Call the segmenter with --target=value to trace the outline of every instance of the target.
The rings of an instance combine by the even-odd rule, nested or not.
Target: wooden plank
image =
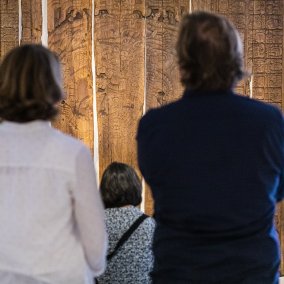
[[[192,10],[193,11],[206,11],[215,13],[218,12],[218,8],[220,5],[219,4],[219,0],[191,0]],[[226,6],[227,5],[226,0],[225,1],[225,3],[220,6]]]
[[[189,12],[189,1],[182,1],[166,0],[162,1],[156,0],[146,0],[146,9],[147,13],[146,18],[146,110],[164,105],[181,97],[183,90],[183,88],[180,82],[179,69],[177,65],[177,60],[175,54],[175,46],[178,34],[179,24],[183,14]],[[145,211],[148,215],[153,213],[153,203],[151,194],[148,186],[146,186],[145,197]]]
[[[36,0],[21,0],[22,20],[22,27],[21,44],[32,43],[40,43],[41,41],[42,27],[42,1]]]
[[[163,1],[155,0],[147,0],[146,3],[147,16],[146,25],[146,105],[146,110],[166,104],[178,98],[182,95],[183,88],[180,83],[179,71],[175,54],[175,47],[178,31],[180,21],[183,14],[189,11],[189,1],[179,1],[179,2],[172,0]]]
[[[0,57],[2,57],[11,49],[19,45],[19,10],[18,1],[8,1],[0,0]]]
[[[111,161],[118,161],[128,163],[137,169],[136,146],[136,134],[138,121],[142,115],[143,111],[144,95],[144,75],[145,55],[144,57],[145,20],[143,15],[145,14],[143,1],[128,0],[122,1],[113,1],[99,0],[95,2],[95,30],[94,37],[95,51],[97,95],[96,93],[99,136],[99,152],[100,176]]]
[[[253,75],[253,97],[260,100],[269,102],[283,108],[283,102],[282,95],[284,90],[283,86],[283,19],[284,9],[282,0],[268,1],[259,1],[255,0],[250,2],[249,16],[252,28],[250,32],[250,48],[249,57],[252,61]]]
[[[283,68],[284,56],[283,52],[284,40],[284,28],[283,19],[284,13],[283,0],[268,1],[260,0],[262,1],[255,0],[250,2],[250,5],[248,10],[250,23],[250,29],[248,38],[249,46],[248,58],[252,63],[253,80],[252,83],[252,97],[262,101],[268,102],[277,106],[283,110],[284,106],[283,94],[284,92],[284,75]],[[284,219],[284,205],[282,203],[278,205],[275,218],[281,246],[281,259],[280,272],[282,276],[284,273],[284,229],[283,225]]]
[[[80,1],[70,0],[52,0],[48,2],[48,42],[49,48],[56,52],[59,56],[63,67],[63,73],[64,89],[68,95],[61,105],[61,113],[58,119],[54,123],[55,126],[64,132],[80,139],[93,151],[94,136],[93,113],[93,91],[92,68],[92,0],[84,0]]]

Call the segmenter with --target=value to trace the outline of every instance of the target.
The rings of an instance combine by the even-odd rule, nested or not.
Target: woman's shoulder
[[[68,134],[66,134],[54,128],[51,128],[51,139],[53,144],[53,148],[58,150],[57,151],[61,153],[65,153],[65,151],[68,155],[69,156],[71,155],[75,156],[80,152],[84,151],[88,151],[88,149],[84,142]]]
[[[132,225],[140,216],[144,214],[139,208],[132,206],[128,206],[130,207],[111,208],[105,209],[106,221],[107,227],[110,227],[115,230],[119,230],[124,231]],[[153,231],[155,227],[155,222],[153,218],[149,216],[147,216],[147,218],[140,224],[139,228],[146,229],[150,231]]]

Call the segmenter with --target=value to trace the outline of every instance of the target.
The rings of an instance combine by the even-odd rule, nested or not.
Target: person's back
[[[98,278],[99,283],[119,284],[122,283],[145,284],[150,283],[150,277],[149,273],[152,269],[153,265],[152,240],[155,226],[155,224],[152,218],[148,217],[131,235],[122,247],[118,251],[111,260],[108,261],[106,271],[102,276]],[[132,206],[127,207],[117,208],[109,208],[105,210],[106,218],[106,225],[109,238],[109,244],[108,253],[111,253],[114,249],[117,243],[122,236],[142,213],[139,209]]]
[[[147,131],[147,139],[139,141],[148,145],[144,151],[145,159],[141,164],[144,174],[151,186],[155,203],[155,217],[157,221],[157,230],[155,235],[154,252],[159,256],[155,260],[159,265],[158,274],[178,264],[180,270],[184,270],[184,274],[192,280],[202,280],[208,283],[212,280],[220,281],[224,277],[225,281],[239,280],[253,273],[270,268],[275,272],[279,264],[278,240],[273,225],[274,205],[279,194],[280,200],[282,193],[277,193],[282,162],[283,122],[280,113],[273,108],[233,94],[206,94],[203,98],[197,97],[192,93],[186,93],[182,101],[148,114],[142,122]],[[168,257],[170,246],[175,246]],[[144,166],[151,161],[151,166]]]
[[[51,128],[48,122],[39,121],[22,124],[4,122],[0,124],[0,162],[1,170],[0,174],[1,186],[0,198],[1,202],[0,211],[0,223],[2,234],[0,234],[0,250],[2,255],[0,259],[0,270],[4,265],[17,272],[32,271],[32,274],[45,278],[46,273],[52,275],[54,282],[61,283],[61,277],[65,277],[70,273],[69,283],[77,277],[83,279],[82,274],[85,270],[83,252],[80,242],[74,231],[74,225],[72,219],[73,210],[70,204],[70,197],[74,194],[72,188],[78,183],[76,175],[77,159],[86,152],[85,146],[72,138],[64,135]],[[73,275],[76,270],[80,275]]]
[[[78,284],[84,282],[87,263],[96,275],[102,273],[105,265],[106,237],[103,208],[97,188],[94,166],[89,150],[83,143],[56,130],[50,125],[50,121],[57,113],[56,104],[61,100],[63,95],[60,85],[60,75],[59,62],[53,53],[41,45],[24,45],[11,50],[0,65],[0,188],[0,283],[5,284],[30,282],[37,283]]]
[[[273,107],[235,94],[231,91],[231,87],[213,88],[207,87],[218,83],[217,79],[209,84],[206,77],[204,82],[193,81],[198,70],[193,69],[191,76],[182,73],[187,88],[182,99],[165,107],[150,111],[141,119],[137,138],[140,170],[151,187],[155,204],[155,217],[157,224],[153,246],[155,258],[153,276],[154,283],[219,283],[273,284],[277,282],[279,262],[279,248],[278,239],[273,222],[275,204],[283,198],[284,140],[284,123],[280,111]],[[206,13],[189,15],[187,21],[195,21],[202,26],[211,15]],[[185,61],[180,62],[181,69],[188,67]]]
[[[141,195],[142,191],[141,184],[137,175],[131,167],[125,164],[114,162],[108,166],[103,175],[100,188],[102,194],[102,198],[106,208],[106,224],[109,241],[108,255],[115,252],[112,258],[108,260],[105,273],[97,279],[99,284],[119,284],[123,283],[144,284],[150,283],[150,278],[149,274],[152,269],[153,265],[152,240],[155,227],[155,222],[151,217],[147,217],[132,233],[126,241],[116,250],[115,248],[121,238],[129,229],[132,225],[143,213],[136,207],[141,201]]]

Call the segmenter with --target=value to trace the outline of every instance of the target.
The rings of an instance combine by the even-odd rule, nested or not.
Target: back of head
[[[103,201],[106,208],[110,208],[121,207],[125,206],[130,205],[136,206],[140,204],[142,200],[142,188],[141,183],[138,176],[133,168],[123,163],[113,162],[106,168],[103,174],[100,186],[100,189]]]
[[[221,16],[207,12],[195,12],[185,16],[181,23],[179,35],[176,47],[177,51],[179,65],[181,73],[181,81],[187,89],[200,90],[223,90],[230,89],[244,76],[243,65],[243,58],[242,45],[239,34],[233,25],[225,18]]]
[[[28,45],[23,45],[13,49],[5,56],[0,66],[0,119],[18,122],[26,122],[38,119],[47,120],[51,119],[57,114],[57,110],[55,104],[61,100],[63,96],[61,85],[60,65],[57,56],[42,45],[32,44]]]

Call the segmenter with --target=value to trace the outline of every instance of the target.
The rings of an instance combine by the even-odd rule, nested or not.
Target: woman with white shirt
[[[87,263],[96,277],[104,272],[107,241],[105,228],[103,207],[97,187],[96,175],[90,152],[82,142],[62,133],[50,126],[50,121],[57,113],[56,104],[64,98],[61,86],[60,65],[56,55],[41,45],[23,45],[12,50],[6,55],[0,66],[0,225],[0,284],[21,283],[21,279],[29,279],[27,283],[66,284],[83,284]]]

